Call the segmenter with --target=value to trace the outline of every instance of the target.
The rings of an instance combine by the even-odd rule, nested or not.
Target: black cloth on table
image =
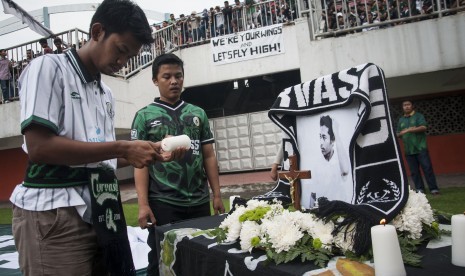
[[[264,251],[254,249],[251,253],[228,253],[228,250],[233,248],[240,249],[239,242],[229,245],[217,245],[210,248],[207,247],[217,241],[214,239],[208,239],[203,236],[199,236],[191,239],[185,238],[177,244],[176,261],[173,268],[177,275],[210,275],[214,276],[221,275],[238,275],[242,276],[251,275],[302,275],[306,272],[320,268],[309,262],[302,263],[299,258],[289,263],[276,265],[275,263],[266,261],[259,261],[255,271],[251,271],[245,264],[245,259],[248,257],[255,259],[266,254]],[[451,246],[434,249],[430,249],[424,248],[420,249],[418,253],[424,256],[422,260],[422,268],[406,266],[406,271],[409,276],[422,275],[465,275],[465,267],[459,267],[451,264]],[[185,228],[212,229],[220,225],[221,221],[227,216],[224,215],[216,216],[204,217],[156,227],[157,251],[159,257],[160,250],[160,241],[163,240],[164,233],[172,229]],[[227,265],[231,274],[225,274],[226,267]]]

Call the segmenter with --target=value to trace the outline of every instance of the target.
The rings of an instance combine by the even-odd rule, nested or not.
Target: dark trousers
[[[406,155],[406,159],[409,166],[411,172],[411,176],[415,186],[416,191],[424,192],[425,188],[424,184],[420,170],[420,166],[422,170],[429,188],[429,191],[432,192],[438,191],[439,189],[437,185],[435,174],[434,175],[432,164],[429,155],[428,151],[425,151],[418,154],[410,155]]]
[[[5,101],[9,100],[11,96],[15,96],[11,94],[14,94],[13,88],[10,80],[0,80],[0,84],[3,96],[3,101]]]
[[[149,204],[151,209],[154,214],[156,221],[156,226],[160,226],[165,224],[172,223],[183,220],[207,216],[211,216],[210,206],[210,202],[200,205],[187,207],[177,206],[153,200],[149,202]],[[150,276],[155,275],[159,275],[159,266],[158,268],[159,257],[157,253],[157,250],[155,234],[155,227],[148,227],[149,233],[147,242],[151,250],[148,254],[148,258],[147,275]]]

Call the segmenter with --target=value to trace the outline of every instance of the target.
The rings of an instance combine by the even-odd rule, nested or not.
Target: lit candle
[[[180,136],[175,136],[164,138],[161,142],[161,146],[163,150],[164,151],[168,151],[166,152],[172,151],[179,147],[182,147],[189,148],[191,144],[191,142],[190,138],[186,135],[178,135]]]
[[[373,252],[374,257],[375,275],[378,276],[404,276],[406,273],[402,258],[401,252],[396,230],[394,226],[385,224],[386,220],[382,219],[379,225],[373,226],[371,229],[371,233]]]
[[[451,219],[452,232],[451,237],[452,235],[452,264],[458,266],[465,267],[465,213],[463,214],[453,215]]]

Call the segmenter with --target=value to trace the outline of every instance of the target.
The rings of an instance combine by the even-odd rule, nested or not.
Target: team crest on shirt
[[[110,118],[113,119],[115,114],[113,108],[112,104],[109,102],[106,103],[107,112]]]
[[[77,92],[72,92],[71,94],[71,98],[74,99],[81,99],[80,94]]]
[[[138,133],[137,130],[138,129],[131,129],[131,139],[133,140],[137,140],[138,136],[137,138],[138,135],[136,134]]]
[[[198,127],[200,124],[200,119],[197,117],[193,117],[193,123]]]

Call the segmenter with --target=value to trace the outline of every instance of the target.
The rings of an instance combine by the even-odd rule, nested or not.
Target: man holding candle
[[[421,113],[415,111],[413,102],[410,100],[405,100],[402,104],[404,115],[399,119],[397,129],[397,136],[402,139],[404,146],[405,156],[411,172],[411,176],[417,192],[424,192],[425,189],[422,177],[420,171],[420,166],[424,174],[431,194],[434,195],[439,195],[439,190],[427,148],[426,137],[427,123],[424,117]]]
[[[203,109],[187,103],[180,99],[184,77],[183,61],[174,54],[165,54],[157,57],[154,61],[152,68],[152,82],[158,87],[160,95],[155,101],[137,112],[132,125],[131,140],[149,140],[154,142],[161,141],[168,136],[188,135],[190,139],[190,147],[181,160],[163,163],[158,162],[147,168],[136,168],[134,173],[139,207],[139,224],[143,229],[152,224],[160,225],[188,219],[210,215],[210,198],[207,179],[213,194],[213,207],[216,214],[225,212],[221,198],[217,162],[213,148],[214,141],[206,114]],[[158,259],[156,255],[155,232],[154,227],[148,227],[149,232],[148,243],[152,250],[149,254],[148,259],[147,275],[158,275]]]

